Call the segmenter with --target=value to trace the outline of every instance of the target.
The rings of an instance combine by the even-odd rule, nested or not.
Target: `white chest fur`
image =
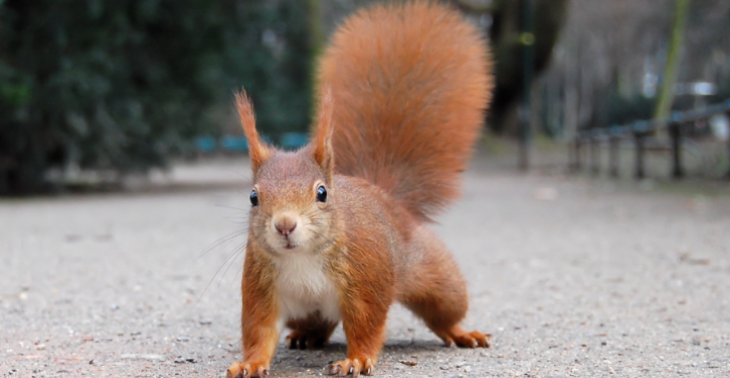
[[[324,271],[322,258],[306,253],[296,253],[281,258],[276,264],[278,271],[277,283],[279,296],[281,316],[283,321],[306,318],[309,314],[319,311],[324,318],[336,322],[340,321],[339,297],[334,285]]]

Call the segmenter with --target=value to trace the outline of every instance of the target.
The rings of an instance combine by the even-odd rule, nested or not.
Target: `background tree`
[[[490,111],[488,126],[493,132],[516,134],[519,126],[517,111],[524,94],[524,62],[523,55],[524,45],[521,40],[523,12],[523,3],[515,0],[455,0],[456,4],[467,13],[490,17],[492,19],[484,25],[493,49],[495,64],[496,87]],[[534,76],[539,77],[549,65],[554,47],[557,42],[566,18],[569,0],[531,0],[534,14]]]
[[[654,117],[656,119],[665,119],[669,117],[674,96],[678,69],[678,62],[683,40],[684,29],[687,15],[689,0],[677,0],[675,13],[671,31],[671,35],[663,76],[664,80],[660,87],[659,96]]]
[[[541,119],[549,133],[569,138],[577,129],[622,124],[641,119],[651,119],[654,115],[659,87],[664,80],[663,68],[667,59],[673,19],[676,8],[676,1],[630,0],[595,1],[591,0],[572,0],[562,34],[556,46],[549,68],[536,84],[534,89],[542,99]],[[706,98],[706,102],[719,102],[730,96],[730,67],[726,63],[730,55],[730,23],[728,17],[729,3],[710,0],[691,0],[687,9],[683,44],[679,48],[682,53],[678,62],[677,83],[708,80],[718,87],[717,95]],[[673,111],[695,107],[694,99],[682,95],[674,100]]]

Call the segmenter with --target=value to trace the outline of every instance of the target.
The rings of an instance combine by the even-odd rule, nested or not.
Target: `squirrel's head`
[[[330,230],[334,223],[332,206],[336,196],[334,185],[334,157],[331,143],[332,129],[330,122],[332,111],[332,95],[326,90],[319,107],[316,133],[310,144],[295,152],[285,152],[266,145],[260,138],[256,130],[252,106],[246,94],[242,92],[236,96],[238,112],[246,136],[248,140],[253,176],[253,186],[250,196],[251,206],[249,230],[249,243],[255,243],[262,249],[275,256],[283,256],[288,254],[314,252],[321,250],[324,246],[332,242]]]

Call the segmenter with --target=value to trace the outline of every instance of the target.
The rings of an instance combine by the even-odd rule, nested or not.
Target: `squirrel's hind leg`
[[[491,335],[475,331],[470,332],[466,330],[459,324],[465,316],[468,309],[468,297],[465,280],[451,254],[442,242],[426,226],[420,226],[414,234],[409,252],[407,275],[401,280],[399,301],[422,319],[431,330],[448,345],[455,344],[460,347],[489,347]]]
[[[289,319],[285,325],[293,331],[286,337],[286,344],[289,349],[317,349],[325,346],[337,325],[337,323],[329,320],[322,317],[320,312],[311,313],[304,319]]]

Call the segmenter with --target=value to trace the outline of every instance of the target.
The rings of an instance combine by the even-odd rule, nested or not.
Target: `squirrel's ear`
[[[312,151],[314,160],[326,171],[330,178],[334,171],[334,152],[332,146],[332,142],[333,126],[331,121],[334,103],[333,102],[331,88],[328,86],[323,89],[318,111],[318,115],[314,140],[312,141],[313,147]]]
[[[236,104],[241,124],[248,141],[249,151],[251,159],[253,173],[255,173],[259,168],[269,157],[270,151],[267,145],[260,140],[255,124],[255,120],[252,103],[244,91],[243,90],[236,95]]]

